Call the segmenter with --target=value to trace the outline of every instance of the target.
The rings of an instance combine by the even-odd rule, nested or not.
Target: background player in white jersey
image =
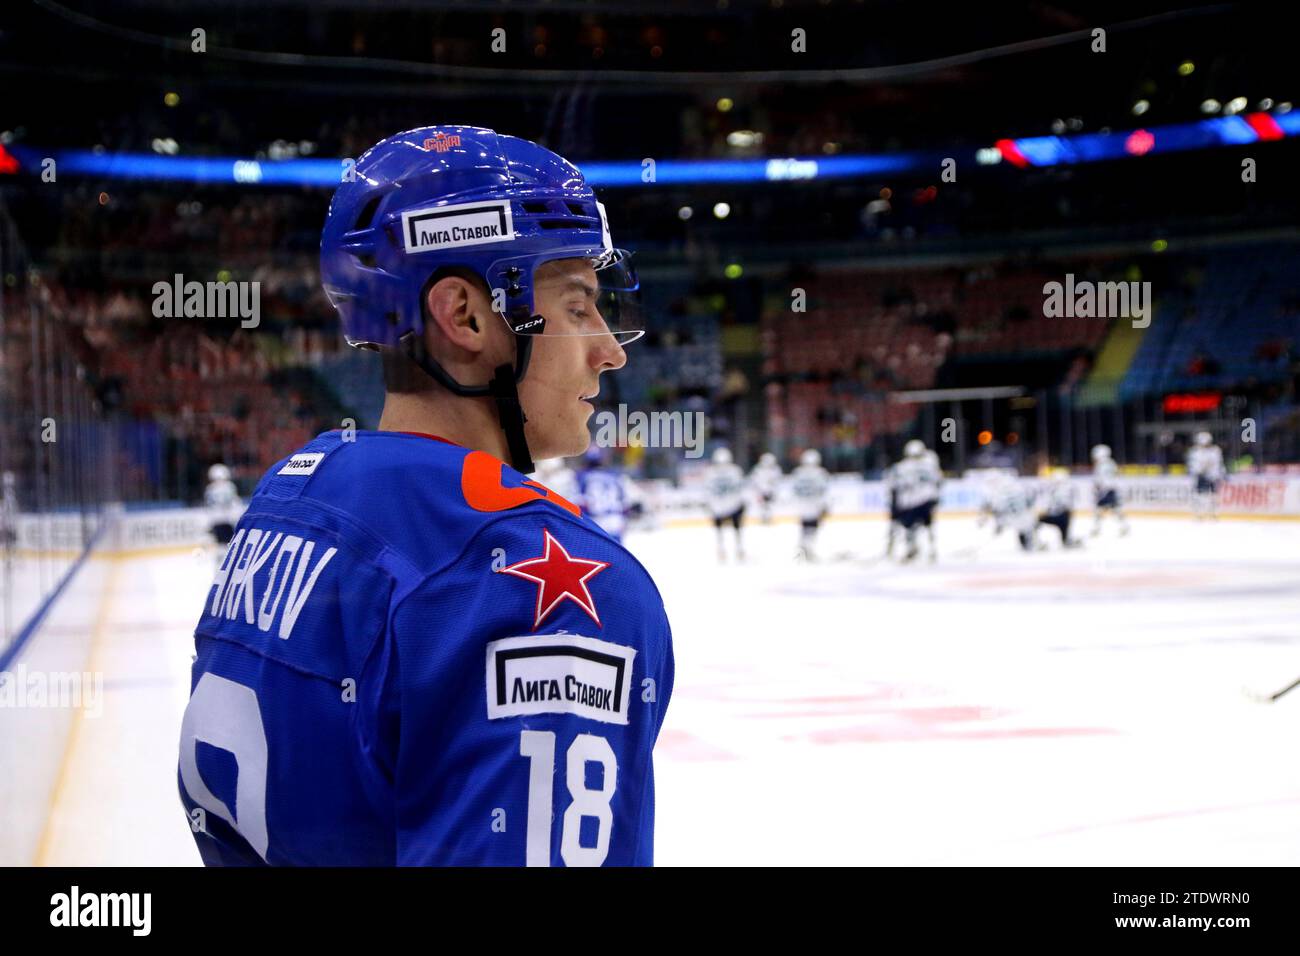
[[[215,463],[208,469],[208,482],[204,494],[204,504],[207,514],[209,529],[218,548],[218,554],[230,543],[236,524],[244,512],[244,504],[232,479],[230,469],[222,463]]]
[[[915,535],[919,527],[926,528],[929,545],[929,560],[934,561],[937,556],[933,519],[934,509],[938,502],[942,475],[939,468],[937,455],[928,451],[920,440],[912,439],[904,447],[904,458],[892,468],[892,482],[897,510],[897,522],[905,530],[907,545],[904,561],[913,560],[920,554]]]
[[[897,493],[897,474],[895,464],[885,468],[882,474],[882,479],[887,507],[887,534],[884,555],[886,559],[892,558],[893,549],[899,527],[898,522]]]
[[[1204,518],[1216,518],[1217,493],[1220,482],[1224,479],[1226,472],[1221,449],[1213,443],[1211,433],[1200,430],[1195,437],[1195,444],[1187,456],[1187,468],[1194,481],[1193,496],[1193,509],[1198,521]]]
[[[818,529],[828,510],[830,475],[822,466],[820,453],[815,449],[808,449],[802,453],[799,465],[792,474],[792,491],[797,504],[801,526],[799,556],[806,560],[816,560],[814,547]]]
[[[1008,471],[997,474],[991,482],[987,494],[986,512],[994,519],[994,536],[998,535],[1005,529],[1009,528],[1015,532],[1022,548],[1027,551],[1037,549],[1036,529],[1038,522],[1038,512],[1034,506],[1037,490],[1033,485],[1012,472]]]
[[[981,527],[991,519],[993,523],[993,536],[997,537],[1008,524],[1008,502],[1015,483],[1014,476],[1005,471],[992,470],[981,476],[980,484],[981,502],[976,526]]]
[[[16,490],[16,477],[12,471],[5,471],[0,482],[0,554],[2,554],[6,571],[11,568],[16,554],[18,535],[18,508]],[[10,582],[6,581],[4,594],[11,593]]]
[[[1054,468],[1049,471],[1047,479],[1037,490],[1035,504],[1037,512],[1036,525],[1049,525],[1057,528],[1060,534],[1062,548],[1073,548],[1079,546],[1078,542],[1070,536],[1070,529],[1074,499],[1074,489],[1069,480],[1068,471],[1063,468]],[[1037,547],[1036,536],[1034,542]]]
[[[764,452],[750,473],[749,480],[758,498],[761,519],[764,524],[770,524],[772,506],[782,474],[781,469],[774,454],[770,452]]]
[[[1118,521],[1121,535],[1129,534],[1129,526],[1120,501],[1117,478],[1118,468],[1113,459],[1110,447],[1104,444],[1093,446],[1091,453],[1093,464],[1093,481],[1095,500],[1094,523],[1091,534],[1095,537],[1100,533],[1103,515],[1108,512],[1114,515]]]
[[[720,562],[725,561],[724,526],[730,524],[734,530],[737,560],[744,561],[744,553],[741,528],[745,505],[744,497],[745,483],[743,472],[734,462],[731,451],[725,447],[719,447],[712,454],[712,460],[706,480],[706,495],[717,533],[718,558]]]

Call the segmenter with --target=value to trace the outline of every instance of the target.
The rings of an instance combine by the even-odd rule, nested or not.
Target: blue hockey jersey
[[[620,540],[627,523],[628,496],[624,487],[622,475],[612,470],[604,468],[590,468],[579,473],[577,478],[583,512],[616,539]]]
[[[203,860],[212,865],[651,865],[654,804],[651,754],[670,699],[674,670],[670,630],[661,599],[646,569],[574,505],[490,456],[427,436],[389,432],[329,432],[271,468],[259,484],[213,581],[196,628],[192,689],[181,732],[180,790]]]

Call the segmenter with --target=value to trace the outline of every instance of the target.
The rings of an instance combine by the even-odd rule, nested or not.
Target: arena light
[[[714,205],[713,209],[713,213],[716,219],[726,219],[730,214],[731,208],[729,204],[725,202],[719,202]]]
[[[1155,144],[1155,138],[1150,132],[1144,129],[1134,130],[1125,140],[1124,148],[1130,155],[1139,156],[1145,155],[1151,151]]]
[[[1021,168],[1081,164],[1143,155],[1244,145],[1300,135],[1300,113],[1292,113],[1290,102],[1281,102],[1270,113],[1253,112],[1130,131],[1000,139],[993,146],[976,149],[949,148],[941,153],[913,151],[882,155],[858,154],[808,157],[689,160],[663,159],[656,164],[656,184],[688,185],[847,179],[888,179],[897,174],[933,170],[944,155],[957,155],[982,166],[1002,162]],[[325,158],[250,159],[234,157],[170,156],[145,153],[111,153],[100,144],[89,150],[55,150],[15,143],[8,145],[9,155],[20,164],[19,172],[38,175],[44,157],[54,157],[61,174],[140,180],[308,186],[335,188],[339,184],[344,160]],[[640,161],[587,162],[582,168],[589,183],[598,187],[644,187]]]
[[[1201,393],[1177,393],[1164,396],[1163,409],[1166,414],[1195,413],[1202,413],[1218,409],[1222,402],[1222,392],[1205,392]]]

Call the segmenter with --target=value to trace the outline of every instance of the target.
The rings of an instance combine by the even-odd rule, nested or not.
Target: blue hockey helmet
[[[523,474],[534,470],[523,432],[525,417],[515,388],[526,372],[532,339],[537,335],[611,335],[624,344],[642,335],[637,296],[639,285],[627,251],[613,246],[605,211],[577,166],[536,143],[473,126],[432,126],[408,130],[385,139],[366,151],[345,174],[331,201],[321,240],[321,269],[323,289],[341,317],[346,340],[356,348],[400,348],[428,374],[457,395],[494,397],[513,464]],[[424,300],[430,279],[447,267],[466,268],[483,278],[492,293],[493,306],[517,337],[515,366],[500,366],[489,384],[455,382],[424,350]],[[596,310],[577,320],[550,321],[534,310],[534,271],[549,260],[585,258],[597,272]]]
[[[636,277],[627,251],[613,247],[604,208],[576,166],[538,144],[475,126],[436,126],[413,129],[387,138],[364,153],[333,194],[321,241],[321,274],[325,292],[340,315],[348,343],[360,347],[396,347],[408,333],[424,334],[423,297],[429,279],[442,267],[468,268],[483,278],[493,293],[493,304],[516,334],[612,334],[625,343],[643,334],[635,308]],[[545,261],[585,257],[596,270],[600,288],[600,327],[561,327],[536,315],[533,301],[533,271]]]

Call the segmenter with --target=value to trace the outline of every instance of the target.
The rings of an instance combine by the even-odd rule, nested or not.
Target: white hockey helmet
[[[1091,456],[1094,461],[1098,461],[1111,458],[1112,453],[1110,447],[1105,444],[1098,444],[1091,449]]]
[[[1208,446],[1212,443],[1212,437],[1209,431],[1198,431],[1195,436],[1195,444],[1203,447]]]
[[[759,462],[760,465],[769,466],[775,465],[777,460],[775,454],[770,452],[765,452],[760,455]]]
[[[908,458],[917,458],[923,455],[926,450],[924,443],[918,439],[911,439],[904,446],[904,455]]]
[[[816,449],[807,449],[802,454],[800,460],[802,465],[811,467],[820,466],[821,462],[821,457],[820,452]]]
[[[732,454],[729,448],[723,446],[715,449],[711,457],[712,462],[719,465],[726,464],[731,464],[733,460]]]
[[[212,482],[221,481],[227,481],[231,479],[231,473],[229,468],[225,464],[218,463],[210,466],[207,473],[208,480]]]

